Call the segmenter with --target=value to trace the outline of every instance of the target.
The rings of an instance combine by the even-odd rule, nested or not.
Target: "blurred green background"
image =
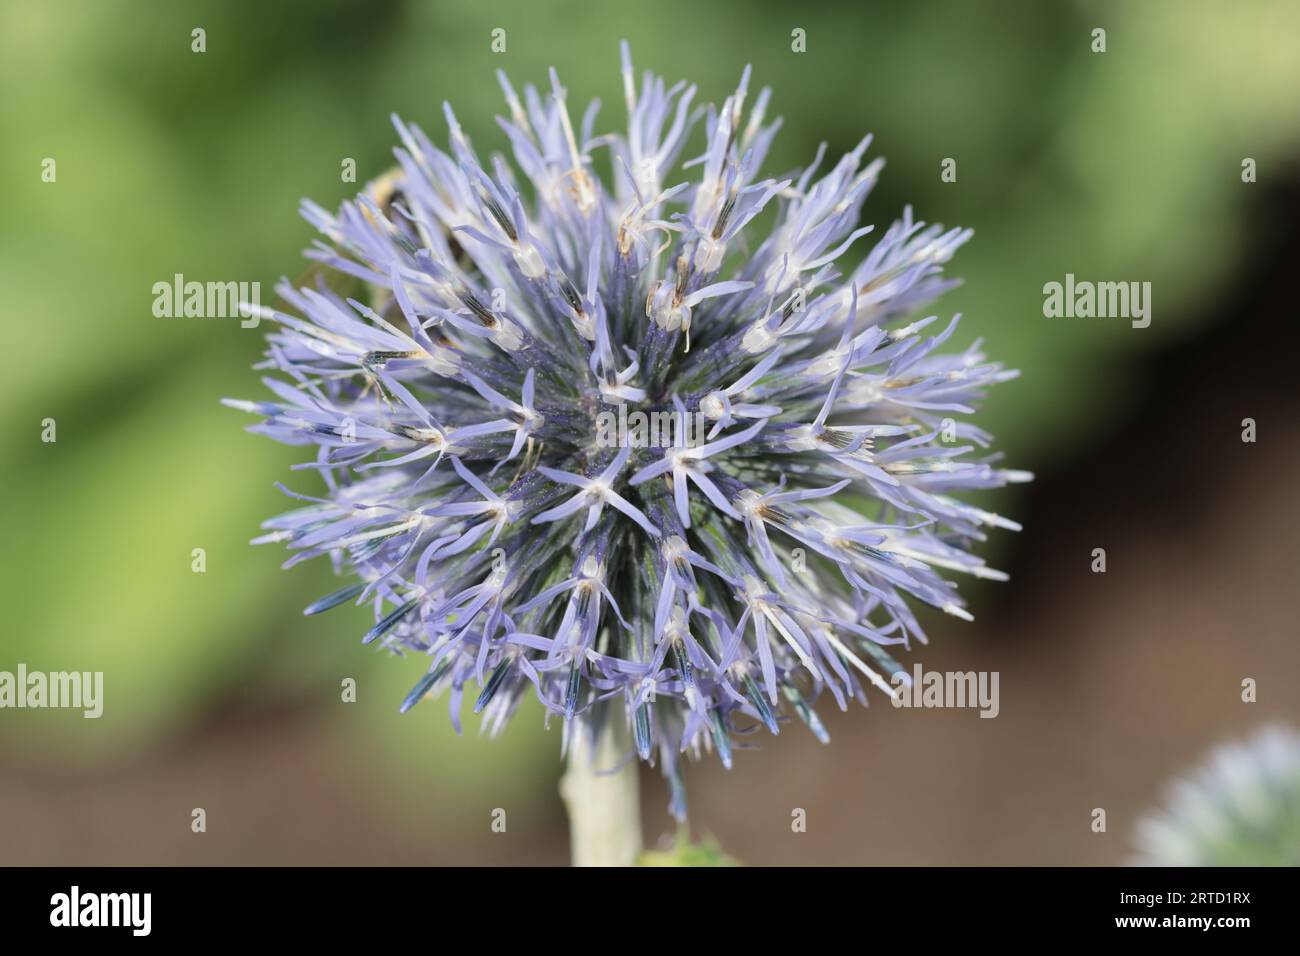
[[[441,101],[449,100],[480,151],[504,149],[497,67],[520,87],[556,65],[574,103],[602,97],[601,129],[623,122],[617,40],[630,40],[636,67],[698,83],[702,101],[721,102],[747,62],[786,122],[766,167],[775,174],[808,162],[822,139],[835,157],[871,130],[888,166],[864,213],[880,232],[911,202],[919,219],[974,227],[975,237],[948,269],[968,281],[938,308],[967,315],[960,335],[985,338],[990,354],[1025,373],[990,399],[984,419],[1015,466],[1041,471],[1134,415],[1137,369],[1145,354],[1200,335],[1235,278],[1261,250],[1246,220],[1253,191],[1297,176],[1300,5],[1293,2],[995,3],[704,3],[676,0],[636,6],[582,2],[43,2],[11,0],[0,7],[0,282],[5,353],[15,360],[0,379],[4,626],[0,630],[0,669],[104,670],[107,709],[97,722],[64,712],[0,712],[0,763],[15,790],[0,828],[0,856],[17,857],[46,793],[98,787],[130,804],[133,777],[229,738],[227,781],[240,779],[243,747],[323,754],[358,793],[352,816],[379,817],[454,859],[490,806],[512,806],[512,826],[532,834],[531,850],[492,850],[502,859],[562,858],[557,727],[545,731],[538,710],[519,715],[501,740],[452,735],[441,701],[399,718],[395,707],[423,667],[362,650],[367,611],[346,609],[305,621],[299,609],[334,586],[325,565],[279,571],[282,550],[248,547],[262,519],[285,508],[275,480],[311,492],[311,476],[287,471],[300,454],[241,431],[248,419],[217,404],[220,396],[261,397],[253,364],[264,336],[231,320],[154,318],[151,286],[178,273],[198,281],[261,281],[266,302],[278,277],[299,275],[311,233],[295,209],[305,195],[331,208],[359,187],[339,181],[342,159],[355,158],[361,183],[391,164],[393,111],[444,140]],[[1043,319],[1041,286],[1070,272],[1081,278],[1151,281],[1153,325]],[[311,796],[315,764],[290,758],[302,790],[267,789],[278,820]],[[173,776],[178,830],[207,796]],[[116,862],[94,856],[95,836],[59,851],[70,861]],[[1009,560],[1017,542],[1005,534],[989,548],[994,565]],[[647,814],[667,801],[655,776],[647,785]],[[1241,183],[1242,158],[1256,159],[1261,184]],[[358,703],[339,700],[344,677],[358,680]],[[943,158],[957,159],[957,183],[940,182]],[[1107,52],[1090,52],[1092,28],[1107,30]],[[57,420],[57,443],[40,442],[42,419]],[[205,548],[207,573],[191,573],[191,549]],[[490,32],[507,30],[507,53],[491,53]],[[807,31],[807,53],[791,53],[790,31]],[[199,859],[169,845],[149,859]],[[191,52],[192,28],[206,29],[206,53]],[[57,161],[57,182],[41,181],[44,158]],[[872,725],[875,711],[839,722]]]

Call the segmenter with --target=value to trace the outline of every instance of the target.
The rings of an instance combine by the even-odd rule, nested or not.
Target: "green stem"
[[[631,748],[627,725],[616,714],[606,725],[593,747],[589,736],[579,727],[571,742],[567,767],[559,786],[570,820],[572,862],[574,866],[631,866],[636,864],[642,849],[637,759],[627,759]]]

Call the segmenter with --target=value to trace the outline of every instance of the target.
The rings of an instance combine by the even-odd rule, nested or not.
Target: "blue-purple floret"
[[[972,233],[915,222],[908,208],[853,269],[839,264],[871,230],[858,220],[883,161],[863,162],[870,138],[823,173],[824,145],[811,166],[789,179],[758,178],[780,120],[766,123],[767,88],[746,112],[749,70],[720,108],[694,106],[695,87],[645,74],[638,87],[624,46],[625,133],[596,134],[596,103],[574,128],[554,70],[549,94],[500,79],[510,116],[498,119],[514,156],[482,162],[447,106],[450,154],[396,118],[398,167],[333,214],[307,201],[302,212],[324,237],[307,255],[323,266],[314,283],[284,284],[264,367],[274,400],[228,403],[264,418],[251,429],[315,451],[299,468],[318,472],[325,489],[315,495],[287,491],[303,506],[266,522],[262,541],[285,541],[293,563],[322,555],[354,583],[308,607],[309,615],[349,602],[372,605],[376,621],[363,642],[427,658],[427,669],[400,709],[447,692],[457,730],[465,696],[495,734],[528,696],[564,724],[564,741],[624,721],[641,759],[660,763],[671,783],[673,813],[685,816],[680,755],[715,750],[729,767],[736,735],[761,725],[776,734],[791,715],[827,740],[813,705],[825,692],[842,708],[872,685],[888,696],[907,675],[893,655],[927,639],[905,597],[968,618],[946,570],[1002,579],[969,550],[993,526],[1016,529],[1014,522],[951,497],[960,490],[994,487],[1029,476],[997,467],[988,435],[967,420],[988,386],[1015,377],[978,350],[941,351],[957,325],[914,315],[953,284],[942,268]],[[622,411],[704,417],[705,439],[658,448],[624,433],[611,443],[597,424]],[[703,123],[703,154],[682,162],[689,138]],[[755,217],[775,207],[772,231],[754,235]],[[594,169],[603,152],[614,174],[607,185]],[[345,298],[336,279],[354,282],[357,294]]]

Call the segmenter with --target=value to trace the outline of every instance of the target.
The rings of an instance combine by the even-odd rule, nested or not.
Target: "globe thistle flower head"
[[[427,658],[427,670],[400,708],[446,692],[457,729],[466,696],[493,733],[532,695],[572,735],[626,722],[640,759],[660,764],[672,784],[672,811],[685,815],[679,758],[712,750],[729,766],[737,739],[759,724],[778,734],[792,717],[827,738],[813,705],[827,695],[841,708],[906,676],[893,654],[925,639],[910,600],[968,618],[947,571],[1001,579],[969,550],[993,526],[1016,529],[1014,522],[962,502],[954,494],[1028,478],[998,467],[986,434],[967,420],[987,387],[1015,376],[978,350],[944,351],[958,323],[914,314],[953,283],[942,269],[971,231],[923,225],[907,209],[852,268],[842,264],[873,229],[858,218],[883,164],[867,158],[869,136],[827,169],[824,145],[807,169],[776,178],[760,172],[780,121],[767,122],[768,89],[749,100],[749,69],[721,106],[696,106],[696,87],[635,74],[623,46],[624,131],[597,135],[595,103],[575,122],[555,71],[546,92],[500,79],[509,115],[497,119],[512,154],[482,160],[447,105],[448,151],[397,118],[397,168],[333,214],[307,201],[302,213],[324,236],[309,253],[332,281],[283,285],[264,365],[273,400],[229,403],[263,418],[252,430],[313,451],[300,468],[318,473],[325,489],[264,527],[294,553],[286,565],[323,555],[355,583],[307,608],[309,615],[349,601],[373,605],[376,621],[363,643]],[[357,285],[352,297],[338,291],[340,277]]]
[[[1175,781],[1169,788],[1162,808],[1141,818],[1136,828],[1138,853],[1134,860],[1137,865],[1182,866],[1292,866],[1300,864],[1300,733],[1290,727],[1275,724],[1263,726],[1246,739],[1221,746],[1189,774]]]

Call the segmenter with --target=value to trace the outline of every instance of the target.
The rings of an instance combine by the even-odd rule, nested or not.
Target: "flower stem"
[[[637,759],[627,759],[631,748],[625,721],[614,719],[606,722],[593,746],[591,736],[581,727],[573,735],[566,770],[560,782],[560,791],[566,806],[570,823],[572,862],[574,866],[631,866],[636,864],[642,848]]]

